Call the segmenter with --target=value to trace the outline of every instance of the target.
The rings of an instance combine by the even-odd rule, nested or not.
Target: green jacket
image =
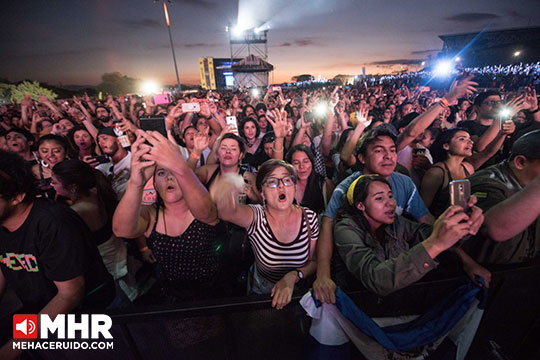
[[[478,263],[501,264],[520,263],[534,258],[540,249],[540,217],[529,226],[529,227],[519,234],[508,240],[503,242],[498,242],[478,236],[464,244],[464,250],[472,256]],[[471,193],[476,195],[478,200],[477,206],[481,208],[485,214],[489,209],[522,190],[521,186],[513,174],[506,161],[479,171],[469,177],[471,184]]]
[[[400,216],[396,216],[394,223],[384,228],[384,241],[380,242],[373,238],[369,230],[362,228],[348,213],[339,217],[334,227],[334,239],[336,248],[347,269],[351,273],[367,288],[380,295],[385,295],[405,287],[417,281],[430,271],[438,266],[438,262],[430,257],[421,242],[427,238],[432,233],[432,226],[410,221]]]

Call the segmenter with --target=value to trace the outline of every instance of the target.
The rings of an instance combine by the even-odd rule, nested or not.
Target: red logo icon
[[[38,315],[23,315],[19,314],[13,316],[13,338],[18,339],[37,339],[38,337],[37,325],[38,321]]]

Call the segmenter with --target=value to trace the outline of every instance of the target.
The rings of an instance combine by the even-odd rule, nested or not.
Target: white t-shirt
[[[117,195],[119,201],[121,199],[126,189],[130,174],[131,152],[128,151],[128,154],[115,165],[111,162],[106,163],[98,165],[96,169],[102,172],[107,177],[112,177],[111,181],[113,189]]]

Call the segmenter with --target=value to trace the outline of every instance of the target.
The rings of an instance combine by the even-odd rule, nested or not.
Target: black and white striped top
[[[246,231],[248,235],[255,257],[255,261],[257,270],[262,277],[274,283],[278,281],[287,273],[305,265],[309,259],[310,243],[317,240],[319,235],[319,229],[317,221],[317,215],[312,210],[305,208],[306,215],[311,227],[311,239],[308,239],[308,228],[305,220],[303,218],[299,233],[293,242],[286,244],[282,243],[277,240],[269,225],[262,205],[249,205],[254,213],[253,221]]]

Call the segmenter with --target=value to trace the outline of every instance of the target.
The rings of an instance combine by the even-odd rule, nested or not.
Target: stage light
[[[258,27],[254,28],[254,32],[255,34],[259,34],[260,32],[269,30],[270,28],[268,24],[264,24]]]
[[[151,80],[147,80],[142,83],[140,89],[143,95],[147,95],[160,93],[159,92],[159,86],[156,82]]]
[[[422,61],[421,64],[423,66],[425,66],[426,62],[424,61]]]
[[[446,77],[450,75],[454,69],[454,65],[451,61],[447,60],[441,60],[436,66],[434,70],[434,76],[441,77]]]
[[[461,61],[461,59],[458,55],[455,59],[456,63],[457,62]]]
[[[254,97],[259,97],[260,94],[260,90],[257,88],[253,88],[251,91],[251,95]]]
[[[241,37],[244,31],[239,25],[237,25],[232,28],[232,35],[236,37]]]
[[[521,51],[517,51],[515,52],[514,52],[513,56],[514,54],[514,58],[515,57],[519,56],[521,53]]]

